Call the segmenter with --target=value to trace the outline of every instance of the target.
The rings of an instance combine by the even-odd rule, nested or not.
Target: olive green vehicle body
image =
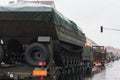
[[[93,50],[93,54],[94,62],[98,63],[102,63],[101,64],[100,66],[104,68],[102,69],[105,69],[105,65],[107,58],[106,57],[107,51],[105,47],[103,46],[92,46]]]
[[[53,40],[57,39],[73,44],[80,46],[83,46],[85,43],[85,36],[84,34],[76,24],[72,21],[66,18],[61,14],[59,12],[52,8],[48,7],[29,7],[23,6],[25,7],[19,7],[15,8],[11,7],[0,7],[0,37],[4,39],[6,43],[6,41],[7,39],[12,37],[13,38],[17,38],[23,42],[24,43],[28,42],[27,37],[28,39],[33,38],[37,38],[39,36],[48,36],[52,37]],[[27,38],[26,39],[22,40],[23,38]]]
[[[44,45],[47,46],[47,50],[49,53],[49,60],[44,68],[48,70],[48,75],[49,76],[45,77],[45,80],[49,79],[54,80],[72,79],[78,77],[76,78],[80,78],[82,77],[78,75],[81,73],[82,69],[80,62],[82,59],[81,55],[82,55],[83,48],[85,44],[86,40],[85,34],[79,28],[74,22],[66,18],[56,10],[50,7],[40,6],[32,6],[12,7],[2,7],[1,5],[0,10],[0,38],[2,42],[1,41],[1,45],[5,48],[7,47],[8,42],[10,39],[14,39],[20,42],[25,48],[24,50],[26,50],[26,46],[29,46],[31,42],[31,40],[34,40],[35,39],[38,43],[42,44],[46,44]],[[37,66],[31,65],[27,65],[21,66],[18,64],[1,64],[0,67],[0,77],[5,78],[3,79],[8,79],[10,78],[10,74],[14,74],[14,76],[12,80],[21,80],[21,79],[25,80],[29,80],[33,78],[36,80],[36,77],[34,77],[30,74],[32,74],[32,70],[36,68],[36,67],[41,69],[42,68]],[[39,38],[42,37],[47,37],[51,38],[46,42],[47,41],[40,41]],[[61,45],[62,47],[64,49],[61,49]],[[73,75],[74,77],[70,76]],[[65,53],[64,51],[65,48]],[[26,79],[24,78],[27,77]],[[60,46],[60,50],[59,48]]]

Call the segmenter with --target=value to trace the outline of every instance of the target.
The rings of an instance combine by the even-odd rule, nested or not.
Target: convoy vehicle
[[[107,51],[106,53],[106,48],[103,46],[92,46],[93,50],[93,52],[94,62],[96,66],[105,67],[106,55]]]
[[[24,5],[20,6],[5,6],[7,7],[0,6],[0,42],[1,40],[0,47],[0,60],[1,64],[0,65],[0,79],[3,80],[55,80],[81,80],[82,71],[83,71],[82,67],[83,63],[82,54],[84,49],[83,49],[85,45],[86,39],[85,35],[79,27],[72,21],[63,16],[63,15],[56,10],[50,7],[44,6],[37,6]]]
[[[82,56],[82,58],[84,62],[84,68],[83,72],[84,70],[84,75],[82,76],[89,77],[92,75],[93,61],[93,48],[91,46],[87,45],[85,45]]]

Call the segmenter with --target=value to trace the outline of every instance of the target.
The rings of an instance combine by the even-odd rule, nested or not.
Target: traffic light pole
[[[103,33],[103,29],[108,30],[120,31],[120,29],[115,29],[107,28],[103,28],[103,26],[100,27],[100,32]]]

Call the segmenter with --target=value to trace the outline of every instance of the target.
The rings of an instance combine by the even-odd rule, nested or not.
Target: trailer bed
[[[14,79],[16,78],[16,79],[17,80],[17,78],[18,78],[22,79],[29,78],[31,77],[32,71],[34,68],[29,66],[24,66],[9,64],[2,64],[4,65],[0,65],[0,79],[5,78],[9,78],[7,79],[11,78],[15,78]]]

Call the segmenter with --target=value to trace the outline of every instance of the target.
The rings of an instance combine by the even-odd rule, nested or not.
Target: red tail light
[[[40,80],[44,80],[44,77],[42,76],[41,75]]]
[[[41,66],[46,66],[46,62],[39,62],[38,65]]]

